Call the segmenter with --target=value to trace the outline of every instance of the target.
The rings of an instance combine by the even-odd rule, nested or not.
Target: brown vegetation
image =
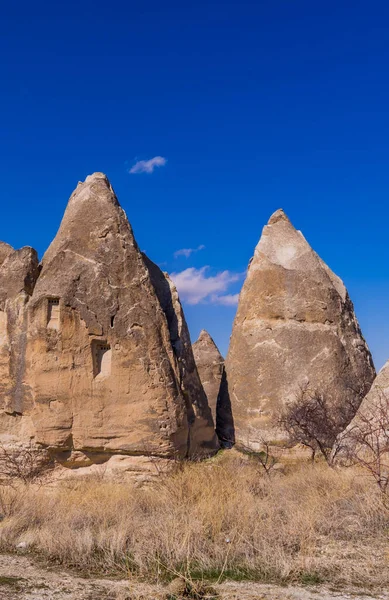
[[[346,430],[340,435],[332,455],[343,455],[349,462],[358,464],[368,471],[379,487],[384,497],[384,500],[389,506],[389,398],[382,390],[377,390],[370,401],[367,409],[362,408]]]
[[[287,433],[290,445],[301,444],[311,450],[313,462],[317,453],[321,454],[328,464],[332,463],[337,452],[335,448],[338,436],[345,428],[357,411],[360,402],[357,392],[354,398],[345,399],[345,403],[335,411],[333,400],[329,395],[317,390],[313,390],[303,386],[294,401],[286,406],[278,421],[278,425]]]
[[[0,485],[14,487],[22,483],[26,485],[33,483],[42,483],[48,479],[48,475],[52,469],[53,465],[51,460],[49,454],[32,446],[21,446],[9,447],[0,442]]]
[[[363,470],[356,468],[333,470],[325,464],[305,464],[291,468],[285,475],[273,470],[269,478],[255,459],[230,450],[206,462],[179,466],[175,473],[161,477],[152,485],[137,487],[130,483],[118,483],[93,479],[67,481],[57,485],[40,487],[20,485],[19,489],[1,488],[4,517],[0,525],[0,549],[7,551],[24,541],[33,550],[56,562],[91,572],[122,573],[149,580],[168,580],[179,576],[186,581],[201,579],[219,581],[225,578],[283,582],[316,583],[322,581],[340,584],[385,586],[389,584],[387,565],[387,536],[389,513],[382,504],[380,490]]]
[[[291,445],[301,444],[311,450],[312,454],[312,460],[314,460],[317,452],[321,453],[327,462],[329,462],[333,445],[339,430],[339,426],[335,418],[334,413],[325,395],[316,391],[311,391],[308,389],[302,389],[295,401],[288,405],[283,412],[279,421],[280,426],[286,431]]]

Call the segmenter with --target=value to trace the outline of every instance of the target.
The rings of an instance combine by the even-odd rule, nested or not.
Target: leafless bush
[[[13,447],[9,447],[0,442],[0,484],[10,486],[16,485],[19,483],[27,484],[34,483],[42,483],[52,468],[52,462],[48,453],[31,446]]]
[[[369,472],[385,495],[389,494],[389,397],[382,391],[378,391],[367,407],[360,410],[357,417],[340,437],[337,443],[336,454],[344,455],[352,462],[356,462]]]
[[[240,445],[239,448],[242,452],[252,457],[255,465],[257,465],[261,471],[269,477],[275,469],[277,464],[279,464],[282,457],[283,449],[282,448],[270,443],[267,439],[261,438],[261,443],[262,449],[259,451],[254,451],[248,446],[244,446]]]
[[[331,463],[331,452],[337,436],[346,417],[342,412],[334,411],[333,407],[328,397],[324,394],[316,390],[313,391],[307,388],[302,388],[295,401],[288,406],[280,417],[279,424],[287,433],[291,444],[301,444],[310,449],[312,453],[312,462],[319,451],[330,465]],[[349,406],[347,408],[350,413]]]

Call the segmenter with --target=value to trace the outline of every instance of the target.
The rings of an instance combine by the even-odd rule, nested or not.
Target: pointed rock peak
[[[284,221],[290,224],[292,223],[290,221],[283,209],[279,209],[273,213],[270,218],[268,222],[268,225],[272,225],[280,221]]]
[[[86,177],[85,182],[79,182],[69,201],[68,206],[75,202],[78,204],[82,201],[88,201],[88,200],[92,194],[96,202],[104,200],[109,202],[119,207],[119,203],[108,178],[104,173],[96,172]]]
[[[108,247],[113,248],[111,243],[115,239],[119,240],[119,235],[125,235],[134,246],[133,234],[125,214],[119,203],[107,177],[102,173],[95,173],[88,176],[85,181],[79,184],[72,194],[66,208],[58,231],[53,241],[44,256],[42,261],[44,265],[50,261],[61,251],[73,251],[91,260],[96,260],[97,254],[102,258],[107,251]]]
[[[312,248],[309,243],[305,238],[302,232],[296,229],[282,209],[278,209],[271,217],[268,223],[263,229],[262,235],[257,245],[253,259],[250,264],[250,270],[254,264],[254,269],[263,264],[264,258],[274,265],[277,265],[289,270],[298,271],[309,273],[312,278],[321,280],[324,282],[330,279],[332,283],[344,300],[346,293],[343,283],[330,269],[321,259]]]
[[[110,187],[110,183],[107,176],[104,173],[100,172],[96,172],[92,174],[88,176],[87,176],[84,183],[91,183],[98,180],[103,180]]]
[[[300,231],[295,228],[283,210],[279,208],[270,218],[267,225],[263,229],[261,237],[256,248],[253,263],[257,264],[262,261],[264,256],[272,263],[282,266],[287,269],[294,269],[302,267],[300,263],[303,256],[314,255],[313,250]],[[315,264],[310,266],[310,270],[317,267],[317,257],[312,260]]]
[[[204,329],[202,329],[197,340],[193,345],[195,355],[200,348],[204,351],[210,351],[215,354],[222,358],[219,350],[216,344],[213,339],[208,332]]]
[[[304,248],[304,251],[312,251],[310,246],[300,231],[296,229],[282,208],[272,214],[268,222],[263,228],[261,237],[256,248],[267,255],[271,246],[276,253],[284,255],[295,254],[291,247],[299,248],[300,253]]]
[[[204,329],[202,329],[200,333],[197,341],[200,342],[200,341],[205,342],[210,342],[214,344],[215,344],[212,338],[208,332]]]
[[[283,210],[279,208],[271,217],[263,229],[261,237],[256,247],[254,256],[249,265],[249,273],[253,274],[256,270],[264,268],[269,269],[269,264],[282,267],[287,270],[308,274],[312,281],[320,281],[327,286],[332,284],[344,302],[348,293],[341,279],[336,275],[332,271],[316,253],[305,238],[302,232],[295,228]]]

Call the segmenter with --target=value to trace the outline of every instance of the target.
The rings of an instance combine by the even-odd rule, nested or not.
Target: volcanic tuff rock
[[[167,274],[162,272],[154,263],[143,254],[144,259],[150,275],[150,279],[161,306],[165,314],[170,334],[170,340],[174,353],[177,358],[180,375],[180,382],[185,398],[189,423],[191,424],[191,444],[190,453],[195,455],[202,439],[210,441],[210,435],[213,431],[210,426],[214,427],[215,417],[208,402],[195,361],[188,328],[176,287]]]
[[[24,287],[16,285],[9,274],[1,289],[17,298],[22,294],[24,310],[18,317],[25,325],[16,325],[17,335],[23,332],[22,340],[16,349],[20,371],[14,384],[11,375],[2,377],[3,390],[7,389],[14,412],[24,414],[18,431],[19,439],[27,427],[31,439],[71,464],[71,456],[83,452],[89,465],[91,455],[122,453],[140,455],[150,454],[165,457],[207,454],[218,448],[212,418],[195,366],[188,333],[176,293],[159,270],[139,250],[127,219],[105,175],[96,172],[79,185],[70,199],[58,232],[43,258],[39,278],[36,256],[31,249],[30,266],[26,276],[19,270]],[[157,281],[163,282],[164,302],[160,301]],[[0,305],[0,325],[7,319]],[[9,254],[1,268],[2,272],[14,254]],[[9,251],[0,246],[0,258]]]
[[[3,242],[0,242],[0,265],[2,264],[9,254],[11,254],[14,250],[11,246]]]
[[[270,219],[255,250],[240,297],[226,363],[227,382],[222,400],[225,404],[231,402],[234,423],[225,423],[226,435],[230,435],[234,427],[237,444],[259,450],[264,441],[286,441],[276,424],[282,410],[301,393],[301,389],[317,391],[326,395],[339,419],[339,430],[343,429],[352,418],[360,402],[371,386],[375,372],[370,352],[363,338],[355,316],[352,303],[342,282],[311,248],[301,233],[296,231],[283,211],[279,209]]]
[[[215,424],[217,420],[216,411],[217,398],[219,393],[220,385],[224,369],[224,359],[220,353],[213,339],[206,330],[202,330],[197,341],[193,345],[193,354],[201,381],[208,399],[208,403],[212,412],[212,414]]]
[[[16,251],[6,244],[0,244],[0,389],[0,432],[2,427],[10,434],[16,424],[14,419],[10,419],[9,415],[17,415],[22,413],[23,397],[26,403],[30,403],[30,396],[24,385],[25,354],[27,335],[27,305],[39,274],[39,263],[36,251],[28,246]]]

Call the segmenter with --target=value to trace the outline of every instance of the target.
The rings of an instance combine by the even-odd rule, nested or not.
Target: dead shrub
[[[354,415],[358,407],[357,395],[355,401],[344,405],[334,410],[333,403],[327,395],[317,390],[312,390],[307,387],[302,387],[294,402],[287,406],[281,415],[278,424],[288,435],[290,446],[301,444],[311,450],[312,462],[318,452],[322,455],[328,464],[332,463],[334,444],[340,431],[344,429]]]
[[[0,484],[12,487],[21,483],[27,485],[31,483],[42,483],[53,466],[52,461],[48,453],[33,446],[10,446],[0,443]]]
[[[337,446],[334,452],[334,456],[343,454],[350,463],[357,463],[371,475],[382,493],[385,505],[389,507],[389,397],[382,391],[377,390],[375,396],[370,402],[369,406],[359,411],[356,419],[337,440]]]
[[[51,472],[53,467],[52,462],[48,454],[41,450],[34,447],[18,446],[10,446],[0,443],[0,521],[16,511],[17,504],[22,502],[22,496],[26,494],[30,485],[40,486],[49,481]]]

